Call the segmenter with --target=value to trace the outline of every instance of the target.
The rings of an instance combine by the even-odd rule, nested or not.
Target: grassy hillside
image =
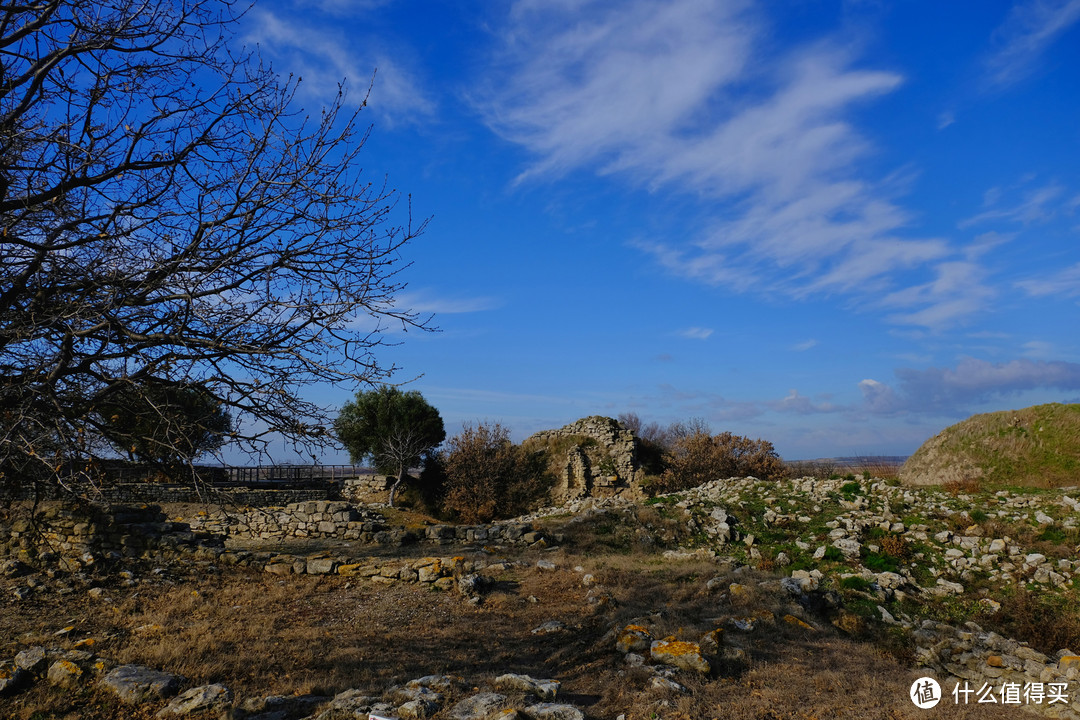
[[[901,468],[901,481],[914,485],[968,483],[984,488],[1015,486],[1050,488],[1080,485],[1080,404],[1054,404],[976,415],[948,428],[929,440]]]

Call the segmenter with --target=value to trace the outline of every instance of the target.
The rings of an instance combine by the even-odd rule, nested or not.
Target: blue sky
[[[769,439],[785,458],[910,453],[938,430],[976,412],[1080,400],[1080,0],[930,2],[873,0],[773,2],[682,0],[668,2],[543,0],[408,3],[401,0],[259,0],[244,20],[244,35],[280,73],[302,76],[299,100],[310,108],[331,100],[343,79],[357,103],[376,74],[365,116],[373,125],[363,172],[411,195],[413,213],[432,222],[408,250],[404,305],[435,314],[440,333],[402,332],[381,356],[441,411],[451,435],[466,421],[498,420],[518,438],[586,415],[636,412],[645,420],[707,419],[714,429]],[[334,407],[349,399],[351,388],[321,388],[311,398]]]

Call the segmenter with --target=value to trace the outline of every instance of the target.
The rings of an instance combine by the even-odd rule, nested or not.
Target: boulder
[[[550,703],[543,703],[530,706],[524,709],[524,714],[533,720],[584,720],[585,716],[579,709],[571,705]]]
[[[488,720],[496,715],[500,708],[506,701],[506,697],[500,694],[487,692],[475,695],[458,702],[451,710],[448,716],[452,720]]]
[[[616,642],[616,646],[619,651],[624,653],[650,650],[654,638],[644,627],[636,625],[627,625],[619,635]]]
[[[519,691],[533,694],[542,701],[549,702],[556,698],[561,682],[551,679],[535,679],[527,675],[511,674],[503,674],[495,679],[495,685],[497,689],[505,691]]]
[[[0,696],[13,693],[21,688],[24,684],[30,680],[30,674],[25,670],[10,661],[0,661]]]
[[[112,669],[101,681],[101,685],[116,694],[124,703],[136,703],[168,698],[176,694],[183,679],[179,676],[137,665],[124,665]]]
[[[671,640],[662,640],[651,643],[650,656],[654,662],[673,666],[681,669],[694,671],[703,674],[708,674],[711,668],[709,662],[704,658],[700,647],[697,643]]]
[[[227,715],[232,702],[232,694],[225,686],[218,684],[212,684],[190,689],[172,699],[155,717],[162,718],[168,718],[200,714],[208,715],[215,714],[219,716]]]

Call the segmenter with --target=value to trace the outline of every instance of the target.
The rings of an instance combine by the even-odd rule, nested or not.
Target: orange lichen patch
[[[352,564],[338,565],[337,572],[338,575],[350,577],[358,575],[360,570],[364,567],[362,563],[356,563]]]
[[[86,647],[92,646],[96,642],[94,638],[85,638],[73,644],[75,648]]]
[[[440,567],[442,562],[440,558],[434,557],[423,557],[412,564],[413,569],[418,569],[424,567],[432,567],[430,566]]]
[[[791,614],[788,614],[783,617],[784,621],[793,626],[812,631],[816,628]]]
[[[683,655],[689,653],[700,654],[700,646],[696,643],[683,641],[667,640],[661,640],[654,643],[653,649],[662,651],[666,654],[674,656]]]
[[[1059,669],[1064,670],[1070,667],[1080,667],[1080,656],[1072,655],[1065,655],[1060,658],[1059,663]]]
[[[736,597],[743,596],[749,593],[750,589],[748,586],[738,583],[731,583],[729,586],[729,591],[731,595]]]
[[[649,649],[653,641],[652,635],[643,627],[634,625],[627,625],[620,634],[617,640],[617,648],[620,652],[625,653],[636,651],[644,651]]]
[[[701,647],[696,643],[681,641],[657,641],[652,643],[650,651],[651,658],[656,662],[673,666],[683,669],[696,671],[706,675],[711,669],[710,663],[702,656]]]
[[[998,655],[989,655],[986,660],[986,664],[991,667],[1000,668],[1006,666],[1002,657]]]

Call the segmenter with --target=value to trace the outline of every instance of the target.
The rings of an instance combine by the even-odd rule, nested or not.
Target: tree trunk
[[[399,471],[398,477],[391,487],[389,497],[389,507],[393,508],[395,499],[396,492],[399,486],[404,480],[407,474],[407,470],[405,466],[402,466]]]

